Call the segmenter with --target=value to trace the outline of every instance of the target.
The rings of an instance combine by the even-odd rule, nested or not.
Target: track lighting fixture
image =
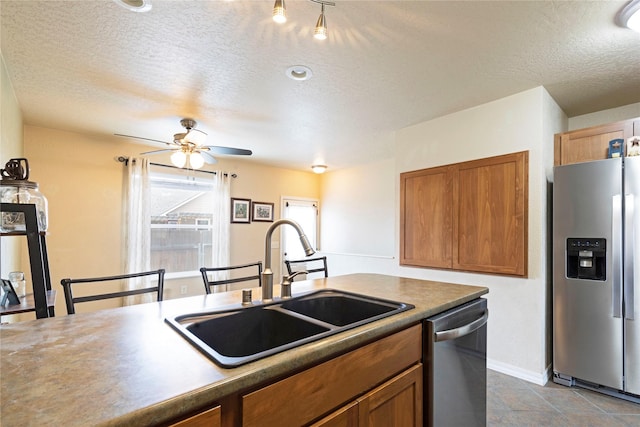
[[[321,13],[317,21],[314,33],[314,38],[321,40],[325,40],[327,37],[327,29],[324,11],[325,4],[321,4]]]
[[[335,6],[335,3],[333,2],[322,0],[310,0],[310,1],[321,4],[321,13],[317,21],[316,26],[314,32],[314,38],[321,40],[325,40],[327,37],[327,28],[325,15],[324,11],[326,6]]]
[[[314,38],[321,40],[325,40],[327,37],[327,28],[325,14],[325,6],[335,6],[334,2],[322,0],[309,0],[313,2],[321,4],[321,13],[317,21],[314,32]],[[283,23],[287,21],[286,13],[285,0],[275,0],[272,17],[275,22],[279,23]]]
[[[287,19],[286,14],[285,0],[276,0],[274,5],[272,18],[275,22],[280,24],[285,23]]]

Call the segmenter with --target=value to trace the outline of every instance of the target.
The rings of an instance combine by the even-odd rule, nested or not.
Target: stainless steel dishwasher
[[[425,400],[424,425],[430,427],[471,426],[486,426],[486,357],[488,312],[486,299],[480,298],[425,320],[424,330],[425,360],[424,396]]]

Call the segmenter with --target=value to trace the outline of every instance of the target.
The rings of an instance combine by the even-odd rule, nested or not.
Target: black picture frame
[[[0,302],[0,306],[4,306],[8,301],[8,305],[19,305],[20,301],[18,296],[14,289],[10,280],[4,279],[0,279],[2,283],[2,287],[4,294]]]

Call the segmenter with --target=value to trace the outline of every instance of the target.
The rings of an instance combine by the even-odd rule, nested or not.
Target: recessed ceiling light
[[[294,80],[302,81],[310,79],[313,75],[312,70],[308,67],[301,65],[295,65],[287,68],[286,72],[286,76]]]
[[[114,0],[114,2],[131,11],[138,12],[146,12],[151,10],[152,6],[149,0]]]
[[[640,0],[632,0],[620,11],[616,18],[617,24],[623,27],[626,27],[635,31],[640,32]]]

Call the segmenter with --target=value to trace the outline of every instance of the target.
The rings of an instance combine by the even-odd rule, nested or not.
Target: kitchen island
[[[488,292],[487,288],[371,274],[354,274],[293,283],[293,296],[317,289],[335,289],[413,304],[416,308],[232,369],[221,368],[198,351],[164,322],[164,318],[219,307],[240,306],[241,292],[237,291],[198,296],[60,317],[1,325],[0,330],[1,395],[0,424],[6,427],[22,425],[59,425],[70,426],[113,425],[132,426],[168,424],[210,407],[229,396],[267,384],[418,324],[425,318],[472,300]],[[274,285],[274,295],[279,295],[280,289]],[[253,289],[253,295],[260,295],[260,289]]]

